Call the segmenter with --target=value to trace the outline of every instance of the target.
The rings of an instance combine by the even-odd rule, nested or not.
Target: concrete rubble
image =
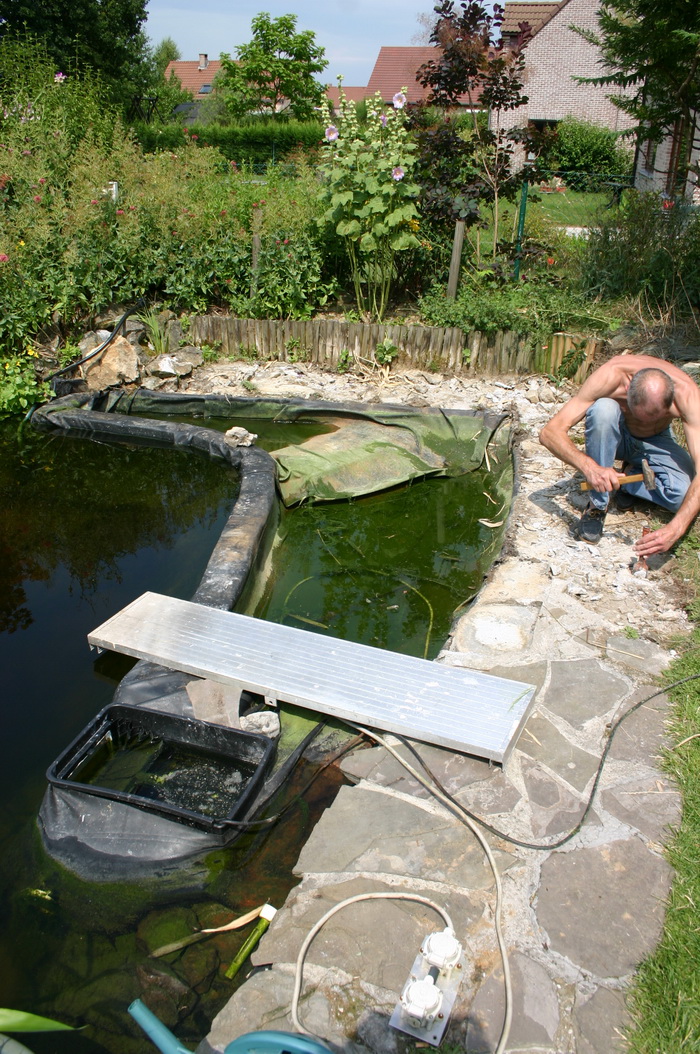
[[[503,926],[512,979],[513,1019],[506,1051],[539,1054],[607,1054],[624,1049],[625,991],[637,964],[654,948],[662,929],[664,902],[673,876],[661,849],[680,813],[679,795],[659,767],[668,699],[657,691],[656,678],[672,656],[671,640],[688,629],[668,555],[652,559],[646,579],[631,574],[632,544],[655,511],[639,503],[629,512],[610,511],[602,541],[596,548],[574,538],[581,501],[579,480],[536,442],[539,428],[572,392],[540,378],[447,378],[417,371],[377,378],[325,374],[307,365],[233,363],[199,369],[179,387],[189,391],[254,390],[267,394],[392,402],[509,411],[516,427],[516,491],[505,548],[477,600],[456,624],[439,661],[537,684],[536,706],[505,768],[416,742],[415,747],[450,794],[497,829],[522,842],[556,843],[577,825],[588,799],[612,722],[643,700],[614,736],[590,814],[578,835],[553,848],[524,848],[486,831],[503,885]],[[289,1016],[295,958],[308,931],[330,907],[345,898],[370,891],[404,891],[426,896],[448,909],[466,951],[467,969],[444,1041],[474,1054],[496,1050],[504,1015],[503,969],[494,931],[494,878],[474,834],[430,795],[380,745],[355,752],[342,763],[348,780],[302,849],[296,868],[299,880],[252,958],[255,965],[272,964],[250,976],[215,1020],[200,1052],[219,1051],[242,1032],[266,1028],[293,1031]],[[443,926],[432,910],[408,901],[358,902],[334,916],[310,945],[299,1014],[306,1030],[325,1038],[338,1051],[393,1054],[414,1048],[414,1041],[389,1027],[388,1021],[424,935]]]

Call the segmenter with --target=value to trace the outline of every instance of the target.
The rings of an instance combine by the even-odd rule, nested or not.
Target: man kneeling
[[[629,354],[616,356],[593,372],[577,393],[540,431],[540,442],[561,460],[581,472],[591,486],[589,502],[579,523],[579,538],[596,544],[601,538],[610,493],[615,494],[619,507],[630,507],[634,496],[651,501],[676,514],[667,525],[644,536],[634,547],[638,555],[645,557],[668,550],[686,533],[700,509],[700,475],[696,475],[700,457],[700,391],[696,383],[683,371],[667,362],[650,356]],[[655,474],[655,488],[649,491],[643,481],[620,486],[618,473],[613,467],[616,459],[622,459],[625,474],[639,474],[645,458]],[[585,417],[585,453],[570,440],[568,432]],[[688,447],[687,451],[675,441],[670,425],[675,418],[682,421]]]

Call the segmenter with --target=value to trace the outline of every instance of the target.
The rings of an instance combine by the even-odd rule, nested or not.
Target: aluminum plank
[[[249,690],[324,714],[503,763],[515,743],[534,701],[534,686],[467,669],[443,666],[437,663],[254,618],[158,594],[147,592],[87,635],[90,645],[151,661],[179,671]]]

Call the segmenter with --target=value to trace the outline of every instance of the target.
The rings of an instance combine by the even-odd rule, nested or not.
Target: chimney
[[[209,63],[208,56],[206,53],[199,53],[199,63],[198,70],[204,70],[208,67]]]

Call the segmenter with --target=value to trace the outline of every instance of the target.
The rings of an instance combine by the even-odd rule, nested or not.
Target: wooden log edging
[[[328,319],[284,321],[242,319],[216,315],[191,316],[188,337],[194,344],[219,347],[225,355],[292,362],[303,361],[336,370],[346,357],[374,361],[375,348],[387,339],[399,350],[394,360],[404,368],[431,369],[441,373],[487,376],[533,373],[555,373],[568,350],[585,340],[585,358],[573,378],[578,383],[584,378],[601,343],[598,339],[577,334],[555,333],[547,345],[533,353],[530,339],[513,331],[482,332],[476,331],[467,334],[461,329],[415,325],[367,324]]]

